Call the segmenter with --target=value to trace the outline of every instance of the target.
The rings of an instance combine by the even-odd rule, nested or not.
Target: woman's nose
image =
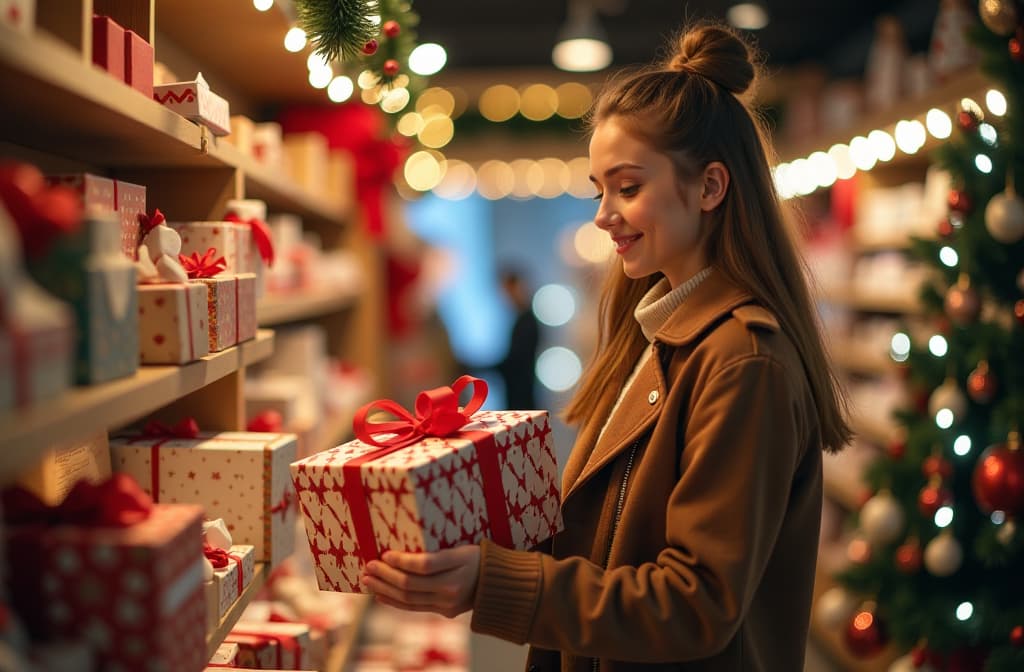
[[[612,211],[602,205],[599,209],[594,220],[597,226],[602,229],[607,229],[621,220],[621,215]]]

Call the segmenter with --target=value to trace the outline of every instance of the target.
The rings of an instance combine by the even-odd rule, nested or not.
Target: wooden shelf
[[[254,574],[250,583],[224,616],[215,630],[207,634],[207,660],[212,657],[221,643],[237,622],[245,609],[254,597],[262,588],[265,582],[267,573],[266,563],[258,562],[255,566]]]
[[[345,291],[328,288],[321,288],[315,290],[291,293],[267,294],[257,307],[258,322],[262,326],[269,326],[304,320],[339,311],[354,304],[358,297]]]
[[[208,355],[195,362],[180,366],[143,366],[132,376],[92,386],[73,387],[61,396],[27,409],[17,410],[0,415],[0,481],[13,477],[41,457],[44,451],[64,442],[114,427],[122,426],[270,355],[273,349],[274,335],[271,330],[259,330],[256,338],[226,350]]]
[[[367,614],[373,603],[371,596],[364,596],[364,599],[355,600],[356,605],[351,624],[346,630],[342,640],[335,644],[329,652],[325,666],[325,672],[346,672],[354,660],[361,639],[363,627],[367,618]]]

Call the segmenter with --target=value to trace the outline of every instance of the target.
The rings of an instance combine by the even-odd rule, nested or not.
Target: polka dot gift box
[[[129,477],[116,475],[100,485],[79,482],[61,507],[49,507],[46,522],[32,517],[38,506],[18,507],[24,496],[5,492],[6,554],[14,581],[8,582],[15,608],[36,637],[82,639],[97,658],[97,668],[109,672],[139,671],[170,672],[202,669],[206,661],[206,611],[203,592],[202,510],[199,506],[153,504]]]
[[[434,551],[480,541],[484,536],[510,548],[529,549],[562,529],[556,462],[547,411],[476,412],[487,392],[484,381],[465,376],[452,386],[421,393],[416,401],[416,417],[389,400],[373,402],[357,411],[354,427],[357,439],[293,463],[291,469],[321,590],[363,592],[358,580],[365,564],[385,550]],[[457,408],[458,392],[472,381],[477,393],[465,408]],[[399,421],[378,423],[365,421],[374,410],[384,410],[399,416]]]
[[[297,509],[288,465],[296,459],[297,437],[293,434],[237,432],[204,432],[193,438],[170,438],[153,428],[149,430],[122,433],[110,439],[112,469],[131,475],[155,501],[163,503],[191,503],[203,505],[207,518],[224,518],[235,543],[255,546],[255,559],[275,565],[293,553]]]
[[[214,248],[219,256],[223,256],[225,261],[224,274],[232,274],[256,272],[249,267],[250,262],[249,253],[251,242],[251,232],[248,225],[224,221],[196,221],[178,222],[167,222],[168,226],[179,234],[181,241],[180,255],[190,256],[194,253],[203,256],[209,248]]]
[[[183,364],[201,358],[209,353],[207,287],[199,282],[179,283],[147,284],[138,286],[139,334],[140,361],[144,364]]]

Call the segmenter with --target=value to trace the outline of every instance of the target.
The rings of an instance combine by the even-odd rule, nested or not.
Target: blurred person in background
[[[506,354],[496,367],[504,380],[506,393],[506,408],[513,410],[534,410],[538,408],[535,399],[536,376],[535,369],[540,334],[539,323],[533,312],[530,299],[531,294],[521,271],[510,266],[502,270],[500,279],[503,290],[511,305],[515,314]]]

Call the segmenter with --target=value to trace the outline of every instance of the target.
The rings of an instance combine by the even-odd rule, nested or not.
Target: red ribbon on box
[[[112,477],[102,483],[96,484],[84,480],[76,483],[62,503],[56,506],[49,506],[29,491],[18,486],[4,491],[3,496],[4,520],[10,524],[73,525],[95,527],[129,527],[149,518],[154,505],[152,500],[129,475],[115,472]]]
[[[484,492],[491,539],[502,546],[513,546],[507,507],[503,494],[501,473],[493,434],[479,430],[458,431],[472,421],[471,417],[482,405],[487,395],[487,381],[464,374],[451,385],[421,392],[415,400],[415,416],[390,399],[372,401],[358,409],[353,420],[354,435],[360,440],[380,448],[349,460],[343,466],[344,481],[343,496],[352,508],[353,522],[358,545],[358,553],[364,563],[380,557],[360,471],[361,465],[400,450],[428,436],[469,440],[476,445]],[[384,410],[400,419],[392,421],[379,422],[367,420],[373,410]],[[459,394],[469,385],[473,385],[473,396],[465,407],[458,407]],[[374,435],[383,433],[394,434],[390,439],[377,439]]]
[[[190,257],[179,253],[178,258],[189,278],[194,279],[207,278],[211,278],[222,272],[226,269],[226,259],[222,256],[216,257],[217,252],[214,247],[210,247],[201,257],[197,252],[193,252]]]
[[[211,563],[214,568],[219,569],[226,567],[230,561],[234,561],[238,569],[238,575],[237,582],[239,595],[241,595],[244,589],[244,571],[242,563],[242,556],[231,554],[226,550],[214,547],[204,543],[204,555]]]
[[[139,215],[139,219],[141,227],[140,234],[140,240],[146,236],[150,231],[160,225],[165,223],[166,220],[164,215],[159,209],[155,209],[152,216],[142,213]],[[115,196],[115,204],[116,202],[116,194]]]
[[[173,426],[169,426],[155,420],[151,420],[144,426],[141,436],[136,438],[160,438],[151,447],[151,487],[153,501],[159,501],[159,448],[168,441],[176,438],[185,439],[194,439],[198,437],[199,431],[198,423],[191,417],[186,417]]]
[[[243,635],[255,638],[259,641],[258,646],[265,646],[276,642],[276,660],[275,664],[277,668],[283,669],[284,664],[283,655],[284,651],[293,652],[296,665],[301,663],[302,653],[301,645],[296,637],[288,635],[281,635],[271,634],[254,630],[247,630],[240,626],[236,626],[230,634]],[[230,636],[224,641],[231,641]]]
[[[252,238],[257,247],[260,255],[267,267],[272,266],[274,259],[274,251],[271,233],[266,223],[257,218],[253,218],[246,220],[242,219],[237,213],[230,212],[224,217],[224,221],[244,224],[249,226],[252,232]]]

